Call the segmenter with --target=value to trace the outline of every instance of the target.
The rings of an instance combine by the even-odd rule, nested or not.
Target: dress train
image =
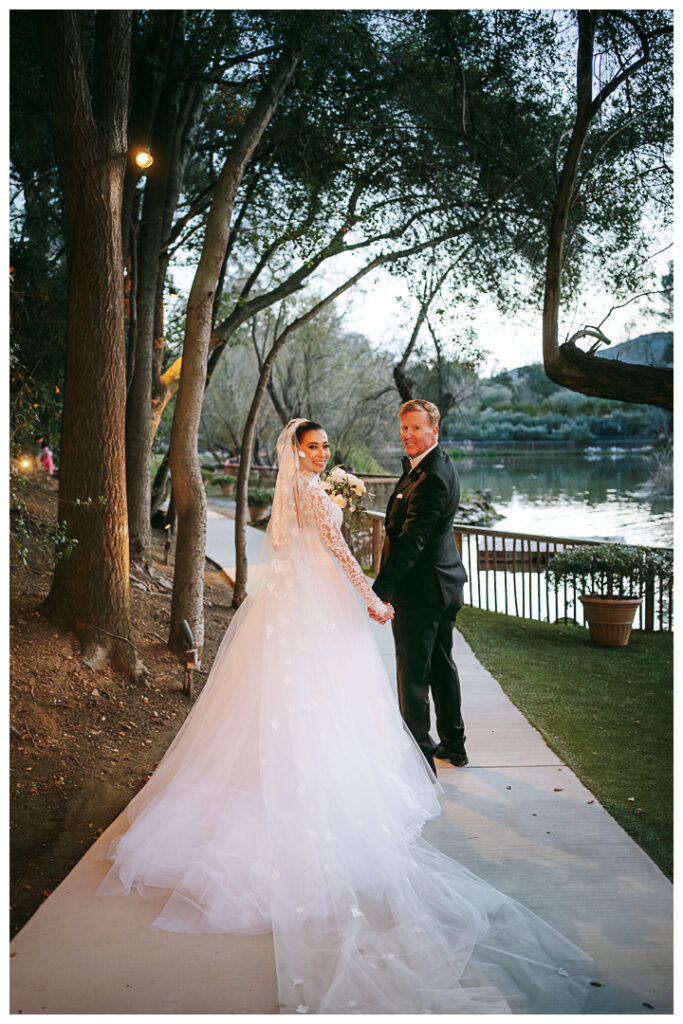
[[[111,867],[97,895],[126,894],[134,888],[147,898],[169,897],[151,927],[182,932],[273,933],[281,1012],[307,1013],[425,1013],[576,1012],[584,1001],[591,972],[591,959],[538,917],[429,845],[420,835],[424,823],[439,814],[438,784],[399,715],[395,694],[372,635],[366,613],[346,579],[338,510],[312,481],[307,512],[294,544],[274,553],[228,629],[204,689],[150,781],[128,806],[129,829],[110,848]],[[367,603],[368,584],[348,574]]]

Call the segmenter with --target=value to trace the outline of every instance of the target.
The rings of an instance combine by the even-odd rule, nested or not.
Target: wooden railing
[[[551,557],[569,546],[597,544],[601,541],[518,533],[460,524],[454,523],[455,540],[470,580],[465,589],[465,602],[473,606],[523,618],[545,621],[571,621],[583,624],[583,609],[578,597],[568,585],[556,592],[549,582],[545,570]],[[643,601],[636,615],[634,627],[646,630],[671,630],[673,626],[673,589],[670,582],[657,577],[650,588],[642,587]],[[365,514],[369,528],[353,535],[353,550],[361,564],[378,573],[384,537],[384,513],[369,510]]]

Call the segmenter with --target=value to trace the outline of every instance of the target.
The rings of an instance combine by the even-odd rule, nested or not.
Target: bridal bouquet
[[[363,499],[373,497],[367,491],[365,484],[356,476],[343,470],[340,466],[336,466],[328,473],[320,476],[320,485],[327,493],[330,499],[342,509],[344,514],[344,523],[350,529],[361,527],[362,515],[365,510]]]

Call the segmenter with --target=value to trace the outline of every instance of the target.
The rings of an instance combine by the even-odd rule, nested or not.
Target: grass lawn
[[[671,879],[673,871],[673,634],[665,632],[649,633],[634,630],[627,648],[604,648],[593,645],[586,627],[530,621],[465,606],[458,615],[457,625],[481,663],[493,674],[509,697],[618,822]]]

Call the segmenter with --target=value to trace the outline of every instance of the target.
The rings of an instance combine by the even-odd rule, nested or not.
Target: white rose
[[[342,495],[337,494],[330,499],[341,508],[345,507],[347,503],[347,499]]]
[[[355,488],[360,484],[360,480],[352,473],[347,474],[347,479],[350,486]]]
[[[360,481],[358,485],[354,488],[355,492],[358,496],[362,496],[366,491],[365,485]]]
[[[328,492],[333,489],[333,484],[328,480],[320,480],[319,484],[321,488]]]
[[[329,473],[329,479],[334,482],[342,483],[345,482],[347,475],[344,470],[340,467],[336,467]]]

